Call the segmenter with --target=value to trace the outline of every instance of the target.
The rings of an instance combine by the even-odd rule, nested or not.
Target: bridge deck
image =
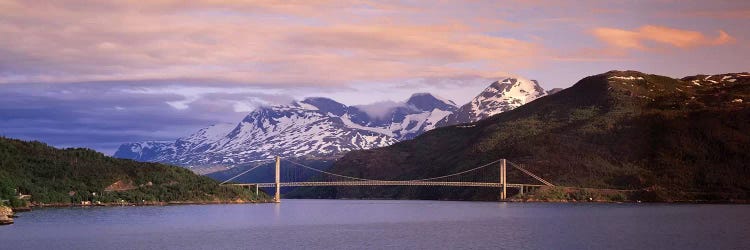
[[[284,182],[280,183],[280,187],[304,187],[327,186],[443,186],[466,187],[494,187],[498,188],[503,186],[499,183],[481,182],[445,182],[423,181],[340,181],[338,182]],[[230,184],[228,185],[243,186],[256,186],[263,188],[275,187],[275,183],[255,183],[251,184]],[[537,187],[544,186],[546,185],[526,184],[517,184],[507,183],[507,187],[519,188],[523,186],[532,187]]]

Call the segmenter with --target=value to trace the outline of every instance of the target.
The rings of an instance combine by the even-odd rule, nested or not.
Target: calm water
[[[306,200],[283,200],[281,204],[207,205],[150,207],[70,208],[42,209],[20,214],[15,225],[0,227],[0,249],[279,249],[302,248],[325,249],[398,248],[421,249],[458,249],[462,248],[483,249],[728,249],[750,249],[750,206],[742,205],[596,204],[500,203],[480,202]]]

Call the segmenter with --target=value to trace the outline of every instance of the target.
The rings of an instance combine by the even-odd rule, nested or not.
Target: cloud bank
[[[473,97],[494,80],[515,74],[540,81],[545,88],[568,87],[585,76],[617,69],[632,69],[678,77],[695,74],[749,71],[750,31],[747,26],[750,1],[613,1],[575,0],[379,1],[361,0],[259,1],[211,0],[93,1],[81,0],[0,0],[0,134],[12,137],[41,140],[60,147],[89,147],[111,153],[119,143],[143,140],[172,140],[216,122],[236,122],[257,106],[281,103],[312,96],[328,97],[351,106],[379,102],[367,110],[376,116],[419,91],[445,96],[460,105]]]
[[[335,85],[363,79],[379,81],[419,77],[450,77],[458,75],[496,76],[508,70],[530,64],[542,48],[534,41],[486,34],[460,23],[417,20],[425,13],[420,9],[401,4],[384,4],[373,2],[306,1],[302,3],[282,1],[172,1],[120,1],[91,3],[87,1],[65,0],[41,3],[37,1],[4,1],[0,13],[0,34],[14,39],[0,39],[0,83],[101,81],[159,79],[206,79],[254,83]],[[498,58],[515,58],[513,66],[499,64]],[[415,15],[412,19],[401,18],[404,13]],[[471,69],[458,64],[472,64]]]

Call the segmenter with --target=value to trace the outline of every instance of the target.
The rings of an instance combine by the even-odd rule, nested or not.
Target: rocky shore
[[[9,207],[4,206],[0,205],[0,225],[4,225],[13,224],[13,212],[11,208]]]

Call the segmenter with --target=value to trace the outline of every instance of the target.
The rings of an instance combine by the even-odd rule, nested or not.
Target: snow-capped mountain
[[[166,155],[174,155],[174,142],[168,141],[147,141],[143,142],[126,143],[121,145],[120,146],[113,157],[143,161],[158,161],[157,159],[163,158]]]
[[[357,106],[351,107],[349,111],[344,117],[353,122],[352,126],[358,126],[364,129],[380,133],[385,134],[398,140],[409,140],[424,132],[436,128],[437,122],[458,109],[456,104],[452,101],[436,97],[428,93],[418,93],[413,95],[404,103],[391,109],[386,116],[380,117],[373,117],[368,114]]]
[[[508,78],[494,82],[488,87],[468,103],[460,107],[459,110],[439,121],[437,125],[439,127],[472,122],[480,120],[505,111],[511,110],[543,96],[559,91],[558,88],[553,92],[548,93],[540,86],[536,80],[533,80],[518,77],[514,78]]]
[[[215,142],[223,138],[236,127],[236,124],[226,123],[220,123],[199,130],[195,133],[187,137],[178,139],[175,143],[175,146],[178,152],[201,151],[199,150],[205,149]]]
[[[172,142],[144,142],[123,144],[113,156],[143,161],[161,162],[185,166],[234,166],[249,162],[268,159],[274,156],[325,158],[337,157],[348,151],[384,147],[403,140],[408,140],[437,127],[472,122],[515,108],[552,92],[547,92],[535,81],[522,78],[508,78],[493,83],[471,101],[459,108],[454,102],[436,97],[428,93],[416,93],[404,102],[385,106],[347,106],[327,98],[309,98],[289,104],[257,108],[237,124],[218,124],[202,129],[191,135]],[[379,110],[378,115],[373,115],[373,108]]]
[[[457,109],[453,102],[422,93],[414,95],[405,102],[393,108],[383,117],[371,117],[359,107],[347,106],[327,98],[310,98],[290,104],[259,108],[249,114],[237,125],[220,124],[202,129],[190,136],[171,142],[147,142],[123,144],[115,154],[115,157],[126,158],[143,161],[154,161],[187,166],[236,165],[257,160],[268,159],[276,155],[287,157],[329,157],[336,156],[348,151],[388,146],[398,141],[410,139],[434,127],[438,121]]]
[[[189,136],[181,138],[175,141],[151,141],[131,143],[127,143],[120,146],[114,156],[120,158],[124,158],[142,161],[146,161],[172,163],[178,163],[173,160],[191,152],[198,152],[210,148],[210,145],[224,137],[237,126],[229,123],[220,123],[199,130]]]

